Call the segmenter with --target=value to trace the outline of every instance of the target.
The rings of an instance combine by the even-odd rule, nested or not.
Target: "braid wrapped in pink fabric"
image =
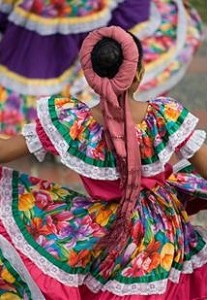
[[[117,167],[120,174],[122,193],[122,198],[117,213],[117,217],[113,227],[109,234],[102,240],[102,245],[107,244],[110,249],[114,247],[114,243],[116,243],[116,251],[122,250],[129,235],[131,215],[140,191],[141,177],[141,162],[139,149],[135,131],[135,126],[132,119],[128,104],[128,90],[132,83],[136,73],[139,56],[138,50],[132,36],[121,28],[114,26],[97,29],[90,33],[84,41],[80,53],[80,57],[83,71],[87,81],[94,91],[100,95],[101,106],[104,119],[104,125],[106,141],[108,146],[116,155]],[[95,45],[104,37],[111,38],[118,42],[122,49],[123,57],[123,61],[118,71],[112,79],[100,77],[93,69],[91,58],[91,53]]]

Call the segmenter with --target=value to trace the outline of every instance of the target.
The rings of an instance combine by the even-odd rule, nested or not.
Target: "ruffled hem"
[[[69,273],[60,268],[55,265],[45,257],[44,257],[31,245],[27,242],[20,229],[17,225],[13,216],[12,205],[13,198],[12,179],[13,170],[6,168],[2,169],[1,183],[2,189],[0,190],[1,208],[0,212],[1,220],[5,228],[16,248],[26,256],[46,274],[52,277],[66,285],[76,287],[83,284],[87,285],[90,290],[96,293],[99,291],[109,291],[116,295],[124,296],[125,295],[134,295],[138,294],[142,295],[161,294],[165,293],[168,281],[178,283],[181,274],[192,274],[195,269],[199,268],[207,263],[207,244],[196,254],[193,255],[190,260],[184,261],[182,270],[172,268],[168,277],[168,278],[149,283],[130,283],[125,284],[115,280],[110,280],[104,285],[98,281],[91,274],[79,274]],[[205,231],[201,227],[196,227],[197,232],[201,235],[205,243],[207,242],[207,236]]]
[[[99,167],[95,165],[89,164],[78,158],[70,153],[70,146],[53,123],[50,116],[49,107],[49,98],[43,98],[38,101],[37,111],[40,122],[45,132],[56,150],[59,154],[62,163],[76,172],[84,176],[94,179],[105,180],[103,179],[113,180],[119,178],[119,174],[115,167],[109,167],[107,162],[102,162],[103,166]],[[54,111],[55,106],[51,107]],[[58,122],[60,120],[55,120]]]
[[[15,90],[15,91],[24,95],[33,95],[38,96],[56,94],[60,92],[74,77],[74,74],[77,67],[75,63],[73,66],[66,70],[60,76],[56,78],[44,79],[29,79],[16,73],[11,71],[4,66],[0,65],[0,83],[5,87],[9,89]]]
[[[3,14],[8,14],[12,11],[13,7],[12,5],[5,3],[3,3],[3,0],[0,4],[0,12],[5,13]]]
[[[192,135],[186,143],[180,150],[179,152],[183,159],[188,159],[192,157],[201,147],[204,143],[206,139],[206,132],[202,130],[195,130]]]
[[[28,124],[23,127],[22,134],[25,138],[28,149],[31,154],[34,154],[38,161],[42,162],[44,160],[46,153],[38,136],[36,132],[36,125],[34,124]]]
[[[52,103],[53,99],[49,100],[49,98],[43,98],[38,101],[38,117],[42,126],[44,130],[57,152],[59,153],[62,163],[73,170],[82,175],[93,179],[106,180],[115,180],[119,178],[119,175],[115,167],[110,167],[106,159],[102,162],[103,166],[99,167],[96,162],[92,163],[88,163],[86,159],[81,159],[74,154],[74,148],[73,153],[69,153],[71,152],[70,146],[61,133],[61,129],[62,125],[56,116],[55,125],[54,122],[54,117],[52,121],[49,109],[56,110],[55,105],[56,104]],[[176,147],[183,143],[188,137],[190,132],[193,132],[198,122],[198,120],[195,116],[190,113],[188,113],[183,122],[177,131],[169,136],[169,140],[164,149],[158,153],[159,160],[155,162],[150,164],[146,164],[142,166],[142,172],[143,176],[149,177],[157,174],[165,170],[165,164],[168,162],[175,151]],[[115,161],[111,161],[111,165],[115,163]],[[80,152],[78,148],[76,153]]]
[[[45,300],[45,299],[38,287],[31,277],[28,271],[24,265],[19,255],[6,239],[0,234],[0,250],[2,251],[3,255],[9,262],[18,274],[27,284],[29,288],[31,293],[32,299]]]
[[[61,34],[75,34],[84,32],[88,32],[98,27],[102,27],[106,25],[111,18],[112,10],[116,8],[123,0],[112,1],[110,0],[105,2],[105,4],[101,11],[92,13],[88,16],[79,17],[51,18],[45,18],[28,11],[24,10],[21,6],[16,6],[12,13],[9,16],[9,21],[19,26],[26,28],[31,31],[34,31],[41,35],[49,35],[58,33]]]

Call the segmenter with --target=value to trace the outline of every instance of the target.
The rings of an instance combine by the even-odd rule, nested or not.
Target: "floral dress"
[[[193,227],[189,221],[185,208],[188,199],[207,201],[207,181],[194,173],[173,173],[169,161],[175,151],[181,159],[188,159],[198,150],[205,141],[206,135],[204,131],[195,129],[198,119],[174,99],[161,97],[148,101],[148,107],[144,120],[136,125],[137,137],[137,146],[140,147],[142,162],[142,189],[131,217],[133,226],[125,248],[114,260],[111,252],[111,262],[105,263],[107,249],[97,249],[96,246],[99,241],[110,229],[116,217],[116,212],[121,196],[119,180],[114,154],[107,149],[103,127],[97,123],[87,105],[73,98],[54,97],[41,99],[38,104],[38,118],[36,123],[25,125],[23,132],[29,149],[41,162],[48,151],[60,156],[62,163],[79,173],[87,191],[87,196],[50,182],[23,174],[5,167],[1,167],[0,196],[1,235],[9,246],[7,253],[2,241],[0,255],[6,271],[0,273],[1,282],[7,277],[6,284],[13,284],[11,290],[0,283],[0,290],[3,295],[9,292],[18,293],[19,299],[71,299],[75,300],[84,299],[125,299],[129,300],[148,299],[205,299],[207,295],[206,287],[207,269],[207,232],[199,227]],[[22,290],[15,289],[16,274],[23,283]],[[8,260],[12,252],[16,252],[16,261]],[[29,271],[31,280],[26,280],[24,273]],[[36,282],[35,286],[31,285],[32,279]],[[193,281],[195,287],[193,291],[191,287]],[[40,296],[33,296],[38,292]],[[21,268],[16,267],[21,264]]]
[[[164,93],[170,89],[183,77],[192,58],[202,39],[202,22],[194,9],[186,9],[183,4],[183,0],[17,0],[0,0],[0,32],[1,36],[0,49],[0,132],[9,135],[20,132],[25,123],[32,122],[36,119],[36,101],[44,95],[56,95],[60,93],[64,96],[71,94],[93,106],[97,96],[89,87],[83,75],[78,56],[82,42],[88,32],[103,26],[114,25],[119,26],[131,32],[142,40],[144,52],[145,74],[139,97],[145,99],[152,95],[156,96]]]

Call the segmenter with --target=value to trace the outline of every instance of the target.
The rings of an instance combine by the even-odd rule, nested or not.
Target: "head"
[[[93,69],[96,74],[103,78],[106,77],[111,79],[118,73],[119,69],[122,64],[124,59],[123,54],[122,48],[119,42],[111,38],[107,37],[103,37],[94,47],[91,53],[91,60]],[[139,55],[139,60],[138,58],[136,73],[134,74],[133,81],[129,89],[129,93],[133,93],[137,90],[142,79],[144,74],[143,57],[143,51],[141,43],[139,39],[131,33],[129,31],[128,33],[133,39],[133,41],[136,45]]]

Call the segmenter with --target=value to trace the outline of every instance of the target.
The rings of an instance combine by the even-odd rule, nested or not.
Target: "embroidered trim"
[[[22,130],[22,134],[25,138],[26,139],[26,143],[30,153],[34,154],[38,161],[42,162],[44,160],[46,153],[45,149],[44,149],[38,136],[36,132],[36,124],[31,124],[33,123],[24,125],[23,129]]]
[[[32,299],[44,300],[45,299],[35,282],[33,280],[28,271],[24,265],[19,255],[9,242],[1,235],[0,236],[0,247],[5,258],[10,262],[12,266],[20,276],[27,284],[30,290],[32,297]]]
[[[205,141],[206,137],[206,132],[202,130],[195,130],[191,137],[183,147],[179,151],[182,157],[182,158],[187,159],[191,158],[194,154],[198,151]]]

